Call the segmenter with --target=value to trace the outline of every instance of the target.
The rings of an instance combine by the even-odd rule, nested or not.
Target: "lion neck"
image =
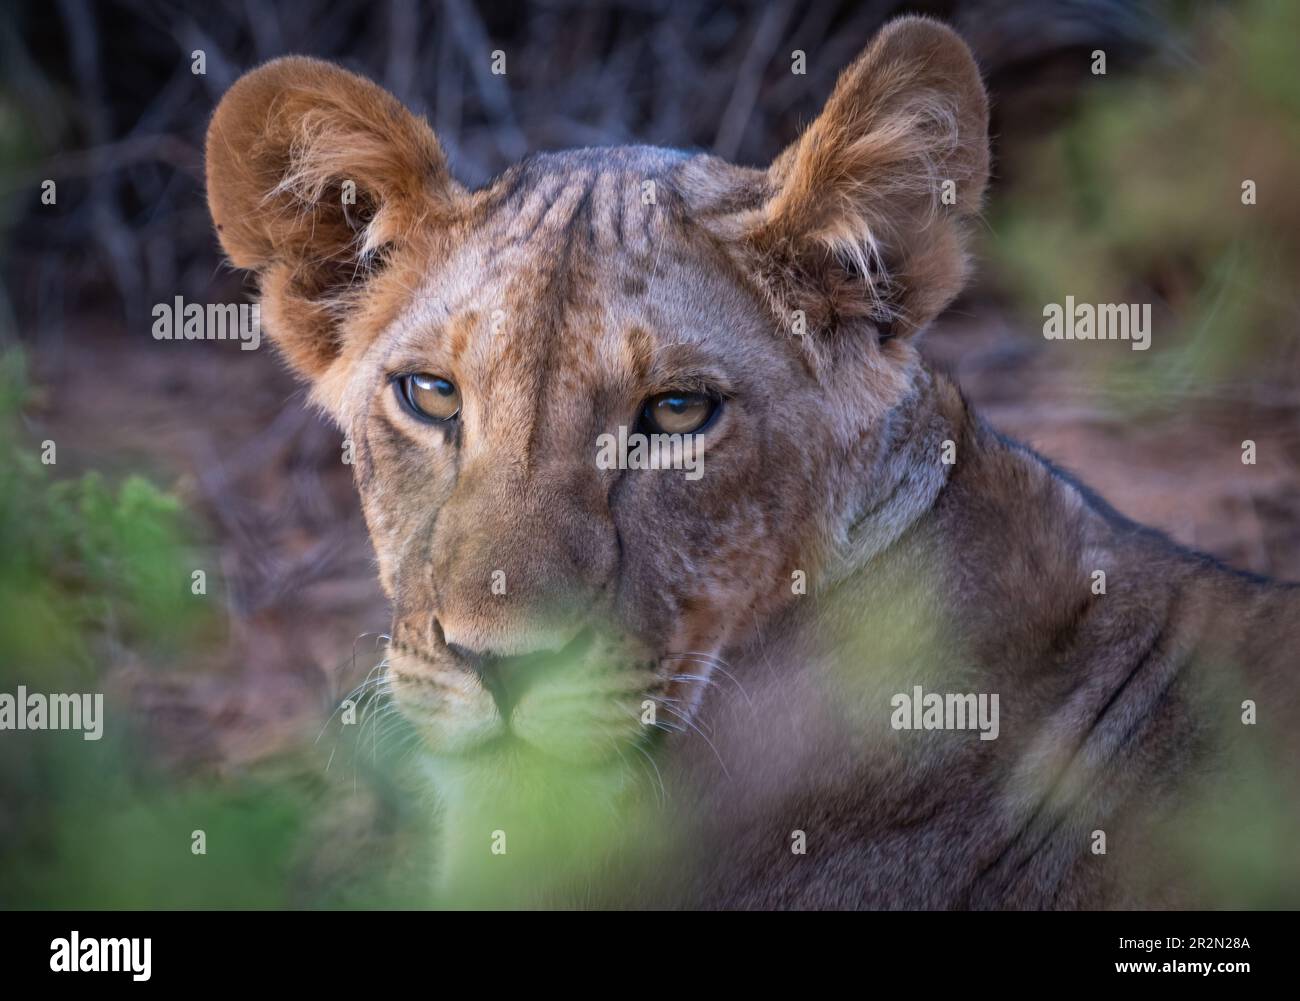
[[[859,489],[848,494],[853,500],[841,517],[821,584],[827,590],[869,567],[876,558],[892,547],[932,510],[958,460],[970,414],[954,382],[921,363],[906,395],[883,415],[870,439],[872,444],[845,466]]]

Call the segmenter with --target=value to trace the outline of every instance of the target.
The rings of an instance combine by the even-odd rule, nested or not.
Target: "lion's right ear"
[[[209,207],[221,244],[235,265],[258,273],[268,334],[299,375],[318,379],[340,355],[377,331],[376,305],[386,299],[376,288],[401,252],[429,239],[452,214],[462,192],[450,175],[444,155],[430,128],[381,87],[334,65],[308,58],[288,57],[272,61],[240,78],[220,101],[206,136],[206,170]]]

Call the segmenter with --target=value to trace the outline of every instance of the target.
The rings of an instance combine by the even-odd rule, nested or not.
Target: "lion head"
[[[475,192],[458,184],[431,129],[381,88],[336,66],[305,58],[281,58],[244,75],[221,101],[207,135],[207,178],[211,215],[232,263],[257,273],[269,337],[352,445],[356,483],[394,614],[388,670],[397,702],[437,753],[459,756],[516,740],[565,761],[600,762],[652,733],[687,728],[703,689],[725,672],[729,652],[763,634],[792,600],[823,585],[873,487],[862,479],[863,454],[884,447],[886,414],[908,393],[920,365],[911,337],[956,295],[966,274],[961,225],[978,208],[988,172],[986,96],[969,50],[949,29],[924,18],[892,22],[842,75],[822,114],[766,170],[736,166],[707,155],[637,146],[536,154]],[[658,464],[631,455],[631,444],[663,447]]]

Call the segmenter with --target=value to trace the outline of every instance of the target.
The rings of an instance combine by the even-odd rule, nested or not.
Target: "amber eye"
[[[455,385],[447,379],[423,373],[402,376],[396,380],[397,391],[402,400],[415,415],[427,420],[439,422],[449,421],[458,415],[461,405],[460,394]]]
[[[642,411],[642,420],[648,430],[655,433],[684,434],[699,431],[710,422],[717,411],[720,400],[705,393],[670,392],[656,395],[647,400]]]

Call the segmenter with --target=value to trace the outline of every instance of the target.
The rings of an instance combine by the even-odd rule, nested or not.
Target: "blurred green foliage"
[[[289,774],[179,780],[150,765],[147,741],[125,706],[106,696],[102,739],[88,742],[79,731],[0,731],[0,908],[286,907],[298,902],[329,904],[335,891],[327,887],[299,902],[304,836],[316,819],[322,795],[319,785]],[[190,593],[190,571],[197,561],[186,540],[195,536],[177,499],[135,476],[114,487],[94,472],[75,479],[55,479],[57,466],[40,462],[41,444],[22,432],[19,414],[29,392],[23,356],[13,351],[0,359],[0,553],[0,691],[103,693],[108,661],[125,650],[151,665],[184,662],[184,652],[204,624],[204,603]],[[191,833],[205,831],[208,854],[191,853]],[[374,905],[379,885],[344,900]]]
[[[179,502],[139,477],[130,477],[115,489],[94,473],[70,480],[55,480],[49,473],[58,466],[42,463],[42,443],[19,440],[16,415],[27,391],[22,354],[13,352],[0,356],[0,460],[7,472],[0,484],[0,545],[6,555],[0,575],[0,629],[7,665],[29,665],[43,676],[91,666],[90,636],[106,637],[120,643],[176,649],[196,625],[202,608],[191,595],[183,513]]]
[[[1300,7],[1286,0],[1250,0],[1237,6],[1199,5],[1186,14],[1190,56],[1133,77],[1099,76],[1082,99],[1078,114],[1015,165],[1016,183],[992,213],[990,250],[998,271],[1034,326],[1041,324],[1043,306],[1073,295],[1079,303],[1154,303],[1153,352],[1133,352],[1124,344],[1083,352],[1115,394],[1116,402],[1136,407],[1159,405],[1257,367],[1281,339],[1293,336],[1300,313],[1294,281],[1300,266],[1300,79],[1295,72],[1295,38],[1300,35]],[[1255,182],[1257,204],[1243,204],[1243,182]]]
[[[1293,786],[1274,758],[1247,744],[1230,749],[1227,766],[1213,776],[1206,776],[1179,828],[1168,832],[1171,864],[1195,875],[1211,905],[1225,909],[1295,909],[1300,903],[1300,814]]]

